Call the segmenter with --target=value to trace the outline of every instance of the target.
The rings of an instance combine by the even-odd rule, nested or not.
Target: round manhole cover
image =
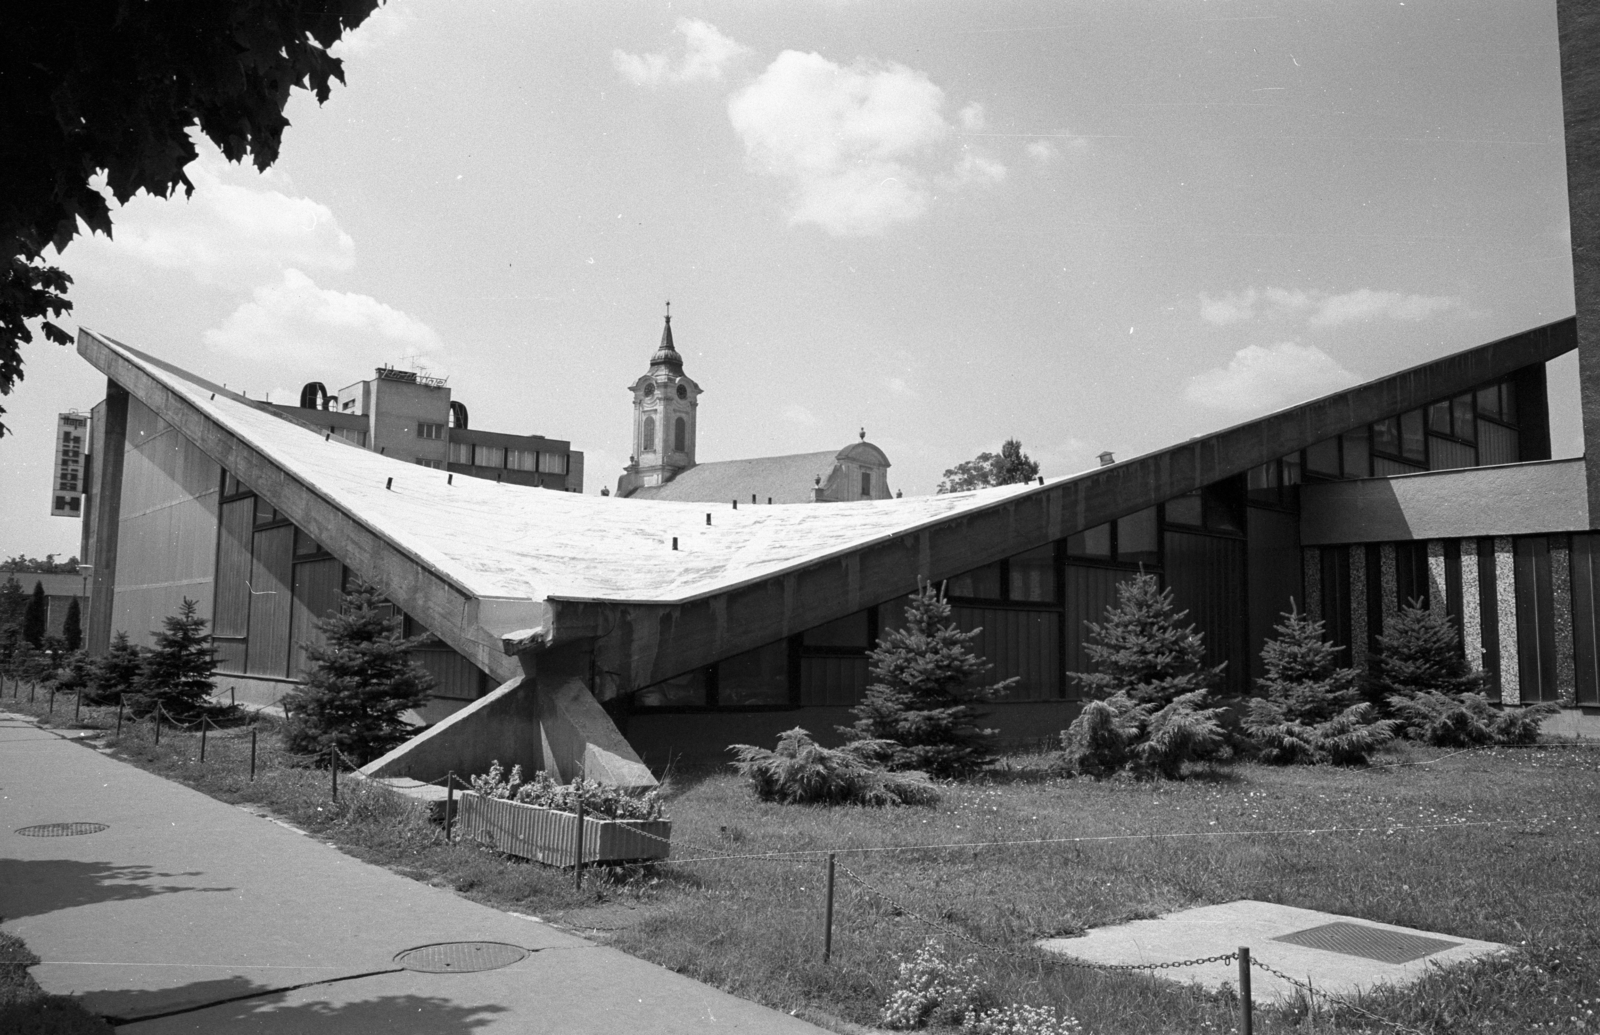
[[[429,973],[462,973],[486,971],[505,967],[521,961],[529,955],[529,951],[516,945],[494,942],[445,942],[404,950],[395,957],[395,961],[406,970]]]
[[[106,824],[89,822],[73,822],[71,823],[55,823],[29,826],[15,830],[17,834],[34,837],[58,837],[90,834],[108,829]]]

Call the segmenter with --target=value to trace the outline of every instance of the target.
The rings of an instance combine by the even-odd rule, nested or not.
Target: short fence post
[[[32,704],[35,702],[36,683],[30,681],[30,690],[29,703]]]
[[[56,694],[56,691],[53,685],[49,693],[47,714],[53,714],[53,710],[54,698]]]
[[[207,737],[207,728],[204,718],[202,721],[199,761],[203,763],[206,757]]]
[[[455,773],[452,769],[447,775],[447,797],[444,815],[444,833],[448,844],[451,840],[454,798]]]
[[[251,729],[249,778],[252,782],[255,778],[257,751],[257,729],[252,725]]]
[[[119,694],[116,727],[116,735],[120,740],[123,719],[124,703]]]
[[[827,859],[826,893],[825,906],[823,962],[828,963],[831,957],[833,913],[835,884],[835,853],[829,852]]]
[[[82,691],[80,690],[75,693],[75,699],[74,722],[76,724],[80,721],[82,697]]]
[[[1240,1035],[1252,1035],[1253,1028],[1250,949],[1242,946],[1238,950],[1240,1013]]]
[[[237,706],[235,691],[235,689],[231,684],[229,688],[230,696],[230,706],[235,707]]]
[[[582,887],[583,855],[584,841],[584,825],[585,821],[583,800],[580,793],[577,803],[574,872],[574,884],[575,890],[581,891]]]
[[[336,749],[335,745],[330,741],[329,760],[330,758],[331,788],[332,799],[333,803],[338,801],[338,771]]]
[[[158,706],[155,716],[155,737],[154,739],[155,745],[159,746],[162,726],[161,721],[161,708]]]

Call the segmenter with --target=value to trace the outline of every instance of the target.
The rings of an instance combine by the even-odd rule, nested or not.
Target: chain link
[[[1410,1033],[1410,1035],[1427,1035],[1420,1030],[1383,1017],[1365,1009],[1343,998],[1324,991],[1319,992],[1309,983],[1295,978],[1263,962],[1252,953],[1250,961],[1251,965],[1288,983],[1306,993],[1308,1002],[1314,1008],[1315,1000],[1318,995],[1336,1005],[1400,1032]]]

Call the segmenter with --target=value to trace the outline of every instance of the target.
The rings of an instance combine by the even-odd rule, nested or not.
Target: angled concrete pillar
[[[110,643],[116,577],[117,555],[129,394],[119,385],[108,379],[102,420],[94,432],[97,455],[94,465],[90,513],[84,516],[91,542],[85,561],[93,565],[92,583],[86,627],[85,646],[91,655],[104,655]]]
[[[1600,7],[1589,0],[1557,0],[1561,70],[1570,230],[1579,352],[1580,385],[1590,514],[1600,514],[1600,52]]]

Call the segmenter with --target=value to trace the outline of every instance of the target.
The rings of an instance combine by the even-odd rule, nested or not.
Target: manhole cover
[[[395,957],[395,961],[406,970],[429,973],[463,973],[493,970],[517,963],[529,955],[529,950],[511,944],[494,942],[447,942],[423,946],[403,951]]]
[[[1347,922],[1335,922],[1278,937],[1272,940],[1393,964],[1403,964],[1460,945],[1458,942],[1398,932]]]
[[[18,829],[14,832],[24,836],[39,837],[58,837],[90,834],[107,829],[107,824],[87,822],[74,822],[70,823],[55,823],[30,826]]]

